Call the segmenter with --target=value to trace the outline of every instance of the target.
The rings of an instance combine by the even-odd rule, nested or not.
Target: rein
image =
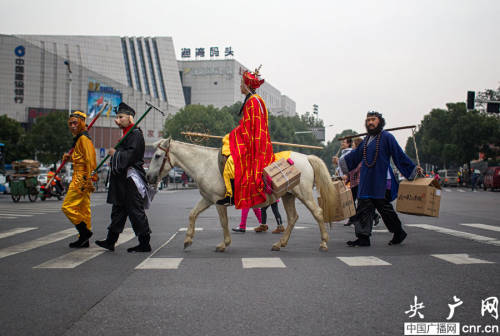
[[[166,162],[168,161],[169,165],[173,168],[169,154],[170,148],[170,144],[168,148],[161,147],[161,144],[158,144],[157,148],[165,152],[165,155],[159,171],[158,176],[161,176],[163,170]]]

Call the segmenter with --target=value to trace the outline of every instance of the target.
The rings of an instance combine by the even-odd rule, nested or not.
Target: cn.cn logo
[[[25,54],[25,47],[20,45],[21,46],[16,47],[15,50],[15,55],[18,57],[23,57]]]

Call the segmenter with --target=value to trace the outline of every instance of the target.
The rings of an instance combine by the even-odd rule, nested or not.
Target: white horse
[[[184,248],[189,247],[192,243],[195,231],[195,222],[198,215],[218,200],[224,198],[226,190],[225,185],[218,166],[219,149],[202,146],[176,141],[169,138],[160,140],[154,144],[157,148],[152,158],[147,174],[148,182],[156,185],[174,166],[181,168],[196,181],[202,198],[191,211],[189,215],[189,224],[184,242]],[[319,225],[321,236],[320,250],[328,251],[327,243],[329,238],[323,219],[323,211],[313,198],[313,191],[314,183],[319,190],[322,198],[328,204],[332,204],[336,195],[327,167],[321,159],[316,156],[292,152],[291,157],[295,166],[301,172],[300,183],[282,197],[284,207],[286,211],[288,225],[281,239],[272,246],[272,251],[277,251],[286,246],[298,217],[295,206],[296,196],[308,208]],[[216,205],[225,240],[216,246],[216,251],[223,252],[232,243],[228,223],[227,210],[225,206]],[[272,195],[268,195],[266,202],[255,207],[262,207],[274,203],[277,199]]]

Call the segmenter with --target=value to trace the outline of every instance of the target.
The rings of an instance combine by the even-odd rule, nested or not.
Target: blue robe
[[[378,158],[375,166],[368,168],[364,162],[361,166],[360,175],[360,183],[358,189],[358,198],[363,199],[384,199],[385,197],[387,182],[387,172],[390,165],[391,156],[395,165],[405,178],[412,180],[416,174],[416,166],[401,148],[392,134],[382,130],[380,141]],[[339,160],[339,164],[343,172],[354,170],[363,160],[363,150],[365,142],[369,140],[368,135],[357,148]],[[397,197],[399,182],[394,175],[392,169],[389,169],[391,180],[391,201]],[[376,137],[367,145],[367,161],[370,165],[374,159],[376,148]]]

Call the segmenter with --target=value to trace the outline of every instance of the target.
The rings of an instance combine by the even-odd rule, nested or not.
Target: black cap
[[[135,111],[131,107],[126,104],[122,102],[121,102],[118,107],[117,115],[118,114],[126,114],[128,115],[135,116]]]

